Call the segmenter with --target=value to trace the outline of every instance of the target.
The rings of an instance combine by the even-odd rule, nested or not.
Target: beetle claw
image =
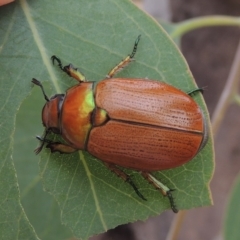
[[[174,213],[178,213],[178,210],[175,205],[173,196],[172,196],[171,192],[175,190],[171,189],[165,193],[167,194],[167,195],[170,202],[171,208]]]
[[[62,63],[60,59],[54,55],[51,57],[52,62],[53,66],[55,61],[56,61],[60,69],[64,71],[63,68]]]

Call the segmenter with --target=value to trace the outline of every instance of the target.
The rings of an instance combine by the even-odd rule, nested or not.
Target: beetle
[[[60,69],[78,81],[78,84],[68,89],[65,94],[57,94],[48,99],[41,82],[33,78],[32,82],[40,87],[46,101],[42,111],[42,120],[45,130],[43,137],[37,136],[41,143],[35,151],[36,155],[40,152],[45,144],[52,152],[71,153],[80,150],[86,151],[101,161],[113,172],[131,185],[140,198],[146,200],[129,176],[118,167],[129,168],[140,172],[145,179],[169,198],[170,206],[174,212],[178,212],[171,194],[172,190],[153,177],[152,172],[178,167],[193,159],[204,147],[208,138],[208,131],[207,122],[202,110],[190,95],[202,89],[197,89],[187,93],[166,83],[154,80],[126,78],[114,78],[115,74],[132,61],[137,49],[140,38],[138,35],[131,53],[108,73],[107,77],[99,82],[87,81],[81,72],[71,64],[63,67],[61,60],[55,56],[51,57],[53,65],[56,61]],[[46,138],[51,133],[60,135],[65,142],[55,142]]]

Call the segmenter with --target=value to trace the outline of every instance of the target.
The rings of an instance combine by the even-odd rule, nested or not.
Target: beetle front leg
[[[80,82],[82,82],[86,81],[85,76],[77,69],[79,68],[75,68],[72,64],[67,65],[63,67],[62,64],[61,60],[57,57],[54,54],[51,58],[53,65],[55,60],[57,62],[59,67],[62,71],[66,73],[71,77],[75,79]]]
[[[174,213],[177,213],[178,211],[175,205],[174,200],[171,193],[173,190],[170,189],[155,178],[154,176],[147,172],[142,172],[142,176],[151,184],[157,189],[160,190],[163,195],[168,197],[171,207]]]
[[[58,142],[51,142],[53,143],[48,143],[46,146],[46,148],[49,148],[53,154],[53,152],[58,152],[62,154],[65,153],[65,154],[72,153],[78,150],[74,148],[66,144],[65,144]]]
[[[66,153],[72,153],[78,150],[66,144],[64,144],[60,142],[54,142],[47,139],[42,139],[41,137],[37,136],[36,138],[44,143],[42,145],[45,143],[47,143],[46,148],[49,148],[53,154],[53,152],[56,152],[68,154]]]
[[[134,183],[131,179],[129,175],[128,175],[123,171],[115,166],[114,164],[104,163],[106,166],[107,167],[119,177],[123,179],[126,182],[130,184],[136,193],[141,199],[146,200],[142,194],[140,192]]]
[[[112,69],[110,71],[107,75],[107,78],[112,78],[115,74],[121,70],[126,66],[132,61],[134,56],[136,53],[138,44],[140,40],[141,35],[139,35],[134,44],[134,46],[131,54],[129,55],[123,60]]]

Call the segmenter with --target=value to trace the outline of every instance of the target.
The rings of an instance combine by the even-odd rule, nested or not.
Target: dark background
[[[211,184],[214,206],[195,209],[188,211],[184,220],[180,233],[179,240],[194,239],[194,240],[211,239],[217,239],[221,238],[223,231],[224,216],[229,197],[234,180],[240,169],[240,108],[233,103],[229,108],[216,136],[214,136],[215,141],[216,169]],[[182,40],[181,48],[199,87],[208,87],[203,94],[211,116],[214,110],[225,85],[234,57],[239,42],[240,32],[238,28],[225,26],[226,27],[212,27],[195,30],[185,35]],[[179,22],[184,20],[201,16],[212,15],[225,15],[240,16],[240,1],[236,0],[168,0],[169,14],[167,14],[172,22]],[[147,239],[150,240],[165,239],[169,231],[174,215],[170,210],[157,217],[151,218],[144,222],[138,222],[131,224],[120,226],[115,229],[94,237],[90,240],[108,240],[112,239],[137,240]],[[150,1],[146,1],[142,4],[147,10],[153,8],[155,16],[159,7],[159,14],[161,17],[161,4],[154,5],[154,0]]]

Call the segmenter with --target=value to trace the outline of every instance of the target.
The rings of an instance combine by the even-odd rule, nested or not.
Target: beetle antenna
[[[51,57],[51,59],[54,66],[54,61],[57,61],[57,63],[59,67],[62,71],[66,72],[63,66],[62,67],[62,63],[60,59],[54,55]]]
[[[37,139],[41,141],[41,143],[39,147],[34,150],[35,154],[38,155],[42,150],[45,142],[49,142],[48,141],[46,138],[48,134],[50,131],[48,130],[46,130],[44,136],[43,137],[37,136],[36,137]]]
[[[46,94],[42,85],[41,82],[34,78],[32,79],[32,83],[40,87],[44,96],[45,100],[48,101],[49,101],[49,99]]]

